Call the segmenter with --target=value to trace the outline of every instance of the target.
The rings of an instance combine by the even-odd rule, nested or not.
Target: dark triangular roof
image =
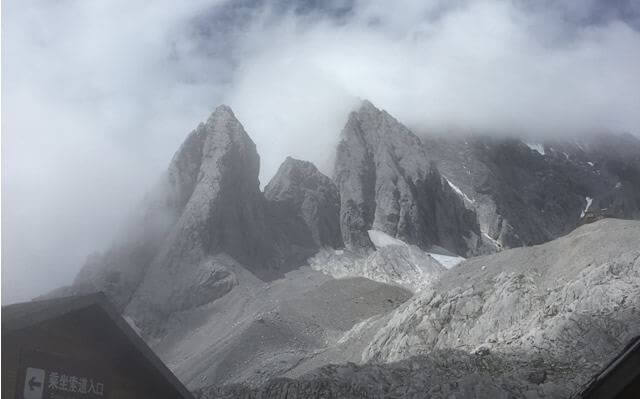
[[[184,399],[193,399],[192,395],[142,339],[132,328],[109,301],[103,292],[86,295],[80,295],[44,300],[33,301],[9,305],[2,307],[2,334],[4,339],[5,334],[14,332],[94,306],[98,306],[117,328],[127,339],[135,349],[152,367],[164,380],[168,381]]]

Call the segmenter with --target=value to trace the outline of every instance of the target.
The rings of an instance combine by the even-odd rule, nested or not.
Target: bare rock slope
[[[439,280],[388,315],[366,321],[359,326],[359,331],[374,330],[373,337],[362,352],[359,365],[326,366],[294,379],[272,380],[259,387],[211,387],[200,392],[205,397],[275,398],[285,394],[300,397],[350,397],[355,398],[420,397],[445,398],[452,394],[467,398],[505,397],[568,397],[582,385],[633,337],[640,332],[640,222],[608,219],[583,226],[566,236],[539,246],[506,250],[498,254],[473,258],[444,273]]]
[[[597,361],[640,331],[640,248],[640,222],[607,219],[580,228],[566,236],[540,246],[513,249],[493,255],[471,259],[448,271],[434,284],[393,315],[386,327],[381,329],[365,353],[365,359],[391,361],[441,348],[463,348],[471,352],[483,344],[488,350],[521,351],[551,357],[560,356],[580,363]]]
[[[264,283],[230,259],[225,260],[238,279],[238,284],[226,295],[213,302],[194,309],[173,313],[165,325],[165,335],[153,345],[155,350],[190,389],[236,383],[259,385],[274,377],[287,376],[292,377],[332,362],[350,361],[359,356],[366,342],[346,344],[346,334],[365,320],[387,314],[411,297],[411,293],[399,287],[379,283],[363,278],[336,279],[304,267],[286,274],[284,278]]]
[[[220,252],[228,253],[259,272],[274,267],[274,254],[265,220],[264,206],[258,186],[259,159],[253,143],[228,107],[222,106],[217,108],[207,121],[191,132],[173,158],[167,171],[145,199],[113,246],[106,252],[90,259],[75,280],[74,286],[89,285],[104,291],[122,308],[133,302],[144,301],[155,308],[179,309],[211,298],[187,298],[187,293],[196,285],[213,285],[227,274],[209,260],[207,256]]]
[[[174,157],[167,171],[153,190],[149,193],[115,243],[108,251],[90,258],[71,287],[62,291],[102,290],[146,332],[161,333],[163,321],[172,313],[200,306],[226,295],[237,283],[237,276],[218,255],[227,255],[264,281],[280,278],[289,270],[299,266],[321,246],[340,246],[341,242],[337,230],[338,206],[337,193],[334,184],[310,164],[288,160],[269,187],[267,200],[259,187],[259,158],[255,145],[229,107],[219,106],[207,121],[190,133]]]
[[[352,249],[373,247],[367,235],[368,230],[374,229],[423,248],[438,245],[462,255],[474,254],[480,250],[482,240],[474,211],[466,208],[462,200],[441,176],[435,164],[431,163],[422,146],[421,140],[389,114],[376,108],[369,101],[364,101],[358,111],[351,113],[342,132],[342,138],[337,150],[334,177],[340,191],[341,203],[340,217],[342,234],[345,245]]]
[[[447,270],[444,266],[428,253],[423,251],[415,245],[410,245],[379,232],[371,230],[368,234],[376,249],[370,251],[364,256],[360,253],[347,250],[324,250],[320,251],[308,261],[312,269],[320,271],[336,278],[361,277],[388,284],[401,286],[413,292],[417,292],[433,283]]]

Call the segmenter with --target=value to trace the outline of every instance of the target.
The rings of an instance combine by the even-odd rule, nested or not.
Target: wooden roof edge
[[[128,339],[139,353],[146,359],[163,378],[167,380],[184,399],[193,399],[193,395],[182,383],[129,324],[102,291],[89,294],[78,295],[13,304],[2,307],[2,334],[9,333],[33,326],[94,305],[98,305],[103,310],[107,316]],[[6,311],[11,312],[11,315],[5,318]]]
[[[637,335],[629,340],[621,350],[596,374],[591,377],[571,398],[582,398],[598,388],[603,382],[617,367],[621,363],[636,351],[640,350],[640,335]]]
[[[48,299],[30,301],[6,305],[1,308],[2,316],[2,333],[10,332],[29,327],[42,322],[56,318],[68,313],[85,308],[92,305],[97,304],[101,305],[108,302],[106,295],[102,292],[96,292],[88,294],[68,296]]]

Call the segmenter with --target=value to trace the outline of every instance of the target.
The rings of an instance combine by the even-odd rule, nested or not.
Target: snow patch
[[[544,156],[545,154],[545,150],[543,145],[538,143],[532,143],[526,142],[525,144],[531,149],[539,153]]]
[[[586,198],[585,196],[586,204],[587,202],[586,206],[582,212],[580,217],[582,218],[584,217],[586,213],[589,209],[591,205],[593,200],[592,198],[587,196]]]
[[[142,336],[142,334],[141,330],[137,325],[133,319],[129,316],[124,316],[125,321],[126,321],[133,330],[140,336]]]
[[[445,179],[448,183],[451,188],[466,201],[470,203],[475,203],[475,200],[472,199],[465,194],[459,187],[452,183],[449,179],[445,177]]]
[[[377,249],[383,248],[389,246],[408,246],[405,242],[390,236],[382,231],[374,230],[368,230],[368,234],[371,241]]]
[[[484,237],[490,241],[492,243],[499,249],[503,248],[502,244],[492,237],[486,233],[482,233]]]
[[[456,266],[460,263],[465,260],[465,258],[456,256],[451,256],[443,255],[439,254],[429,253],[430,256],[447,269],[450,269]]]
[[[439,278],[448,268],[433,256],[414,245],[410,245],[390,237],[383,233],[374,231],[373,238],[380,246],[380,237],[386,245],[364,255],[345,250],[344,255],[337,255],[331,250],[323,249],[307,261],[311,268],[338,279],[354,277],[363,277],[379,282],[403,287],[415,293],[427,287]],[[458,260],[451,256],[436,254],[442,256],[440,260],[445,262],[452,267]]]
[[[408,244],[385,233],[377,230],[368,230],[368,234],[370,239],[376,248],[379,249],[392,246],[409,247]],[[431,252],[425,252],[425,254],[429,256],[447,269],[450,269],[465,260],[465,258],[457,256],[447,255]]]

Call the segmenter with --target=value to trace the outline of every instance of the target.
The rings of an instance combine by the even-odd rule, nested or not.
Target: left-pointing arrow
[[[28,385],[31,391],[42,386],[42,383],[39,381],[37,381],[35,376],[32,376],[30,380],[28,381]]]

